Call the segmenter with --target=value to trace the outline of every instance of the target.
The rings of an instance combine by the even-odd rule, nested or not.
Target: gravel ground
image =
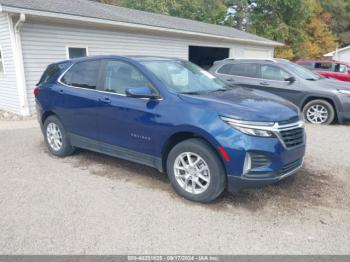
[[[166,177],[153,169],[98,154],[80,150],[73,156],[63,159],[51,156],[44,145],[42,136],[35,121],[9,121],[1,120],[0,128],[0,254],[7,254],[204,254],[350,254],[350,160],[350,126],[307,126],[308,144],[305,166],[298,173],[275,185],[259,189],[247,190],[235,195],[227,193],[215,203],[206,205],[189,202],[176,195],[171,188]]]

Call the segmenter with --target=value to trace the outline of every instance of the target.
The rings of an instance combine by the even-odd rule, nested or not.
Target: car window
[[[335,64],[335,68],[334,71],[337,72],[342,73],[346,73],[347,71],[347,67],[345,65],[341,64]]]
[[[96,89],[97,87],[98,78],[100,66],[100,61],[96,60],[95,61],[91,61],[81,62],[76,64],[65,74],[61,80],[64,84],[71,86],[89,89]]]
[[[221,67],[218,71],[218,73],[223,74],[233,75],[238,76],[250,77],[257,78],[258,76],[258,65],[253,63],[236,63],[234,64],[227,64]]]
[[[270,80],[285,81],[285,79],[289,78],[290,76],[290,74],[280,68],[275,66],[265,65],[261,65],[260,75],[262,79]]]
[[[104,91],[120,94],[125,94],[126,89],[134,87],[148,87],[154,90],[151,83],[149,81],[140,71],[133,66],[127,63],[120,61],[112,60],[106,62],[105,72],[104,79]]]
[[[324,71],[331,71],[332,69],[332,63],[324,62],[318,62],[316,63],[315,64],[315,69],[321,70]]]
[[[61,70],[63,70],[67,65],[67,63],[62,63],[58,64],[53,64],[49,65],[45,71],[44,72],[38,83],[38,85],[44,84],[48,82],[51,78]]]
[[[229,90],[232,88],[223,81],[206,71],[191,62],[179,60],[158,60],[154,61],[145,61],[141,63],[165,86],[168,90],[172,92],[184,94],[195,93],[203,93],[212,92],[220,90]]]

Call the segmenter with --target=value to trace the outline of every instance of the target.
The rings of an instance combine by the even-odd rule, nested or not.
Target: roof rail
[[[279,61],[277,60],[283,60],[281,59],[274,59],[270,58],[272,59],[266,58],[243,58],[237,57],[233,58],[234,57],[230,58],[223,59],[225,60],[254,60],[269,61],[276,63]]]

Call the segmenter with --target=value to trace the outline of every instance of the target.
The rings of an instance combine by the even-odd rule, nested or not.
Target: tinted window
[[[38,85],[43,84],[47,82],[57,73],[61,70],[65,68],[67,64],[66,63],[62,63],[60,64],[55,64],[49,65],[43,74],[38,84]]]
[[[249,63],[240,63],[236,64],[227,64],[222,67],[218,70],[218,73],[232,75],[250,77],[257,78],[258,76],[258,66],[257,64]]]
[[[153,89],[151,84],[143,74],[133,66],[127,63],[119,61],[107,61],[106,63],[104,87],[104,90],[109,92],[121,94],[125,94],[126,89],[134,87],[149,87]]]
[[[315,69],[326,71],[331,71],[332,67],[332,63],[322,62],[317,62],[319,63],[315,63]]]
[[[82,62],[75,65],[65,74],[61,81],[65,84],[72,86],[90,89],[96,89],[97,87],[98,77],[100,65],[100,61],[88,61],[86,62]]]
[[[270,80],[285,81],[285,79],[289,78],[290,76],[287,72],[277,67],[268,65],[261,65],[261,78],[264,79]]]
[[[69,59],[84,57],[88,56],[87,55],[87,49],[85,48],[77,48],[69,47],[68,49]]]

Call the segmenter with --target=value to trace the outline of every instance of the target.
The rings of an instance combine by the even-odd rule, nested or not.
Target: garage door
[[[266,50],[252,49],[245,49],[244,52],[244,58],[271,58],[270,51]]]

